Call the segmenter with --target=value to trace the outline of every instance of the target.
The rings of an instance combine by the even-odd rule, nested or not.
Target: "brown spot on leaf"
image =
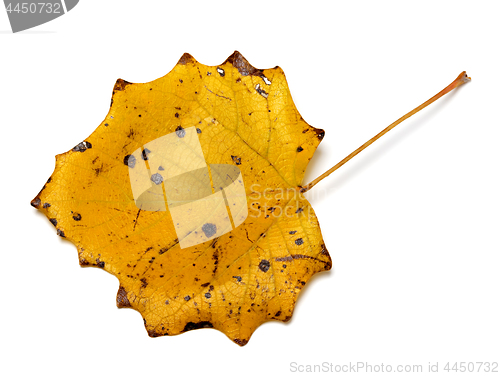
[[[231,157],[233,161],[233,163],[234,161],[236,165],[241,165],[241,158],[236,156],[231,155]]]
[[[189,322],[187,323],[182,331],[182,332],[186,332],[192,330],[204,328],[213,328],[213,324],[211,322],[207,321],[202,321],[195,323],[193,322]]]
[[[100,165],[102,166],[94,169],[95,175],[97,178],[99,175],[103,170],[103,165]]]
[[[185,129],[181,126],[179,125],[176,129],[175,131],[177,136],[180,138],[181,138],[185,137],[186,133]]]
[[[269,261],[264,259],[265,260],[261,260],[259,264],[259,269],[264,272],[266,272],[268,271],[270,267],[270,263]]]
[[[168,251],[178,244],[179,242],[178,238],[174,240],[174,242],[165,247],[162,247],[159,251],[159,253],[160,255]]]
[[[90,142],[84,141],[75,146],[72,150],[76,152],[83,152],[87,150],[88,149],[92,148],[92,144]]]
[[[218,259],[219,257],[218,250],[215,250],[212,256],[212,258],[214,261],[214,268],[212,272],[215,275],[216,272],[218,267]]]
[[[268,98],[268,94],[265,90],[261,88],[260,84],[258,84],[255,86],[255,90],[262,96],[267,99]]]
[[[148,160],[148,154],[152,153],[151,152],[149,149],[145,148],[144,149],[142,152],[142,159],[144,160]]]

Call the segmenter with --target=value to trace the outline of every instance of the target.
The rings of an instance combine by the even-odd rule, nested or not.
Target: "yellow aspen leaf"
[[[172,71],[163,77],[148,83],[132,83],[119,79],[114,86],[110,110],[105,119],[89,137],[67,152],[56,156],[55,171],[31,204],[45,214],[61,235],[77,246],[80,265],[99,267],[116,276],[120,283],[116,301],[119,308],[129,307],[141,312],[149,336],[175,335],[197,328],[214,328],[221,331],[237,344],[245,345],[257,327],[268,320],[287,321],[291,318],[298,295],[313,274],[331,269],[331,259],[325,247],[318,222],[313,210],[301,191],[305,170],[325,132],[308,125],[299,114],[292,100],[283,71],[278,67],[271,69],[255,69],[240,53],[236,52],[219,66],[205,66],[188,54],[184,54]]]
[[[110,110],[105,119],[89,137],[64,154],[57,155],[55,171],[31,204],[45,214],[57,230],[57,234],[73,242],[78,250],[80,265],[100,267],[116,276],[120,283],[116,301],[118,307],[135,309],[140,312],[150,336],[174,335],[198,328],[216,328],[238,344],[245,345],[257,327],[269,320],[289,321],[300,291],[314,273],[331,269],[331,260],[323,241],[317,218],[303,194],[400,123],[446,94],[470,80],[464,72],[443,90],[390,125],[306,186],[302,181],[307,165],[324,135],[324,131],[308,125],[299,114],[292,100],[283,71],[278,67],[271,69],[255,69],[240,53],[236,52],[219,66],[208,66],[198,63],[190,54],[184,54],[171,72],[152,82],[135,84],[119,79],[114,87]]]

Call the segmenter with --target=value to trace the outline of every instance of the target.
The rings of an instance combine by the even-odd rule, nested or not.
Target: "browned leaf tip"
[[[115,84],[113,89],[113,93],[115,93],[117,91],[122,91],[124,90],[126,86],[131,84],[131,82],[126,81],[122,79],[118,79]]]
[[[196,61],[193,56],[188,53],[184,53],[179,60],[177,64],[184,65],[191,62],[191,63],[195,63]]]
[[[118,290],[116,300],[116,304],[118,308],[130,308],[131,306],[127,296],[127,292],[124,287],[120,285]]]
[[[233,342],[234,342],[240,346],[245,346],[248,342],[248,340],[242,339],[234,339]]]
[[[38,209],[40,207],[41,201],[39,197],[38,196],[36,197],[32,200],[30,204],[34,207]]]
[[[232,65],[238,70],[241,75],[245,76],[252,75],[256,75],[260,76],[263,70],[253,67],[243,56],[240,52],[234,50],[234,53],[227,58],[223,64],[228,63]]]

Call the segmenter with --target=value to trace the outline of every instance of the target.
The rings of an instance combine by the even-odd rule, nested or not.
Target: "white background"
[[[0,10],[0,120],[2,136],[1,233],[1,367],[6,375],[133,374],[175,375],[214,372],[225,375],[288,374],[293,370],[289,363],[306,364],[364,362],[377,365],[439,364],[441,370],[447,362],[500,362],[499,137],[500,2],[493,1],[359,1],[355,2],[273,1],[82,1],[62,18],[18,34],[11,34],[6,12]],[[185,51],[202,63],[216,66],[237,49],[257,68],[283,67],[297,107],[308,123],[327,132],[307,172],[307,183],[396,119],[445,87],[464,69],[473,80],[400,125],[307,194],[319,218],[325,241],[333,260],[333,271],[315,276],[300,297],[291,323],[268,323],[260,327],[243,349],[215,330],[199,330],[173,337],[149,338],[137,311],[116,309],[117,279],[101,270],[79,267],[75,246],[56,236],[54,227],[29,204],[53,171],[55,154],[65,152],[87,137],[108,113],[112,89],[117,77],[136,83],[153,80],[168,73]]]

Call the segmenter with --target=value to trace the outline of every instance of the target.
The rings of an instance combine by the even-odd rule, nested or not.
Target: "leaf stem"
[[[410,117],[451,91],[465,83],[471,81],[464,70],[450,85],[431,98],[403,116],[387,127],[343,159],[334,166],[317,178],[308,184],[300,188],[300,192],[305,192],[309,190],[322,180],[328,176],[366,148],[394,128],[399,124]]]

